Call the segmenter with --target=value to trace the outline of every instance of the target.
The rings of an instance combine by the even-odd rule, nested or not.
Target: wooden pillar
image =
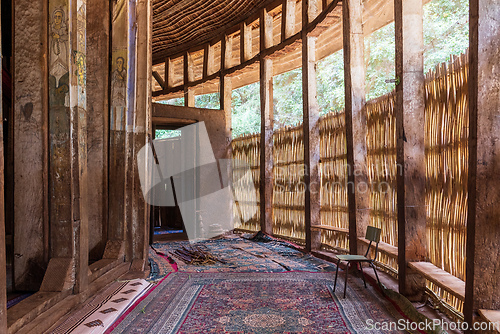
[[[172,88],[174,83],[173,74],[173,69],[172,62],[170,58],[167,58],[165,61],[165,82],[166,88]]]
[[[137,66],[136,85],[137,89],[136,106],[134,116],[134,126],[133,130],[134,148],[134,162],[139,151],[146,143],[147,137],[150,127],[149,121],[151,118],[151,105],[152,83],[150,74],[152,71],[152,63],[151,36],[152,31],[151,26],[151,0],[138,0],[137,5],[137,54],[148,56],[138,58]],[[133,248],[132,258],[137,265],[133,264],[133,269],[138,270],[144,270],[148,259],[149,215],[149,207],[145,201],[142,193],[137,163],[134,163],[133,180],[134,179],[132,205],[133,203],[132,222]]]
[[[108,160],[109,106],[109,53],[110,31],[109,26],[110,6],[108,2],[91,1],[87,3],[88,22],[87,27],[88,38],[87,49],[87,92],[89,97],[88,101],[88,142],[92,143],[88,148],[88,167],[92,172],[92,176],[89,180],[89,196],[93,199],[89,204],[89,254],[91,261],[99,260],[102,256],[107,239],[107,214]]]
[[[0,127],[0,332],[7,333],[7,298],[6,293],[7,289],[7,285],[6,267],[6,254],[5,231],[5,222],[4,199],[4,184],[5,186],[4,177],[4,136],[3,127]],[[3,97],[2,85],[0,85],[0,119],[4,120],[3,113],[3,104],[1,101]],[[2,49],[1,26],[0,27],[0,60],[3,56]],[[0,70],[0,84],[2,81],[2,73]],[[2,18],[1,7],[0,9],[0,23]]]
[[[14,167],[14,253],[22,256],[14,256],[14,284],[18,290],[35,291],[39,289],[48,260],[49,230],[48,207],[44,206],[48,203],[48,158],[49,154],[48,133],[48,99],[49,85],[46,53],[49,49],[47,38],[48,18],[53,16],[47,12],[48,2],[44,0],[19,0],[14,2],[14,36],[13,55],[15,59],[13,71],[15,89],[13,99],[13,125]],[[35,196],[26,196],[26,194],[38,194]],[[32,31],[45,32],[36,34]],[[32,8],[27,13],[26,8]]]
[[[303,98],[303,127],[304,149],[304,163],[305,203],[305,221],[306,251],[311,251],[311,225],[320,225],[320,177],[319,173],[320,151],[319,120],[319,106],[317,102],[315,46],[316,38],[307,36],[307,32],[303,31],[302,40],[302,76]]]
[[[464,308],[464,318],[470,325],[478,309],[500,310],[500,282],[496,278],[500,269],[500,259],[498,255],[500,247],[500,205],[500,171],[498,167],[500,159],[500,120],[499,116],[500,94],[500,69],[498,65],[500,56],[500,21],[500,3],[495,0],[470,0],[470,43],[469,110],[469,170],[468,197],[466,298]]]
[[[293,35],[295,30],[295,14],[296,0],[285,0],[283,3],[282,15],[281,38],[282,42]]]
[[[184,55],[184,62],[183,60],[184,68],[184,105],[187,107],[195,107],[195,98],[194,91],[193,89],[189,87],[189,82],[193,81],[192,66],[192,59],[188,51]]]
[[[273,64],[271,59],[263,58],[260,62],[260,88],[261,110],[261,124],[260,147],[260,208],[261,230],[266,233],[273,234],[273,185],[274,181],[273,172],[273,129],[274,123],[273,100]]]
[[[109,128],[109,157],[108,216],[108,243],[106,248],[111,247],[112,243],[119,245],[122,255],[126,232],[126,224],[127,220],[125,198],[126,189],[125,185],[127,165],[126,133],[127,117],[132,106],[129,99],[130,83],[129,79],[132,74],[131,61],[129,51],[129,11],[129,0],[119,0],[113,3],[113,14],[111,25],[112,32],[111,37],[110,109]],[[109,254],[105,251],[105,257],[116,257]]]
[[[274,183],[273,170],[273,129],[274,125],[273,84],[273,63],[271,59],[261,57],[260,62],[260,80],[261,120],[260,151],[260,208],[261,230],[266,233],[273,234],[273,187]],[[261,11],[260,22],[260,51],[264,50],[272,45],[272,20],[265,9]]]
[[[240,34],[240,63],[243,63],[248,60],[252,58],[252,27],[247,25],[244,21],[241,25]]]
[[[345,91],[345,109],[347,140],[348,180],[349,215],[349,242],[351,254],[359,254],[357,237],[364,237],[369,223],[369,194],[366,141],[367,127],[365,109],[365,79],[364,56],[363,14],[363,4],[361,0],[345,0],[343,4],[343,28]]]
[[[425,147],[424,143],[425,121],[424,115],[425,107],[423,61],[423,5],[422,0],[395,0],[395,29],[396,51],[396,103],[395,107],[396,119],[397,151],[397,200],[398,222],[398,248],[399,288],[400,292],[412,300],[421,299],[425,290],[425,280],[419,275],[411,271],[407,266],[408,262],[415,261],[423,261],[427,258],[426,231],[425,180]]]

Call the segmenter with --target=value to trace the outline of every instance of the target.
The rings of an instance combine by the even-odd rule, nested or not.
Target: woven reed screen
[[[348,217],[347,180],[347,160],[345,126],[345,115],[343,111],[340,113],[331,113],[321,117],[319,121],[320,141],[320,169],[321,185],[320,190],[321,212],[321,225],[331,226],[339,228],[348,229]],[[321,235],[322,244],[323,243],[334,248],[348,250],[349,247],[347,234],[334,231],[322,230]]]
[[[468,88],[467,83],[468,63],[467,54],[453,59],[447,64],[442,64],[426,75],[426,106],[425,115],[427,238],[430,262],[465,281],[465,247],[467,210],[468,116]],[[391,93],[366,103],[367,127],[367,160],[370,188],[371,224],[382,228],[382,241],[397,246],[396,165],[396,134],[394,108],[395,94]],[[276,235],[304,239],[303,139],[302,126],[280,129],[274,133],[274,186],[273,205],[274,209],[273,230]],[[322,117],[319,122],[320,129],[321,225],[348,229],[347,181],[345,131],[345,113],[333,113]],[[257,187],[259,183],[259,135],[253,135],[233,140],[233,156],[247,161],[252,168]],[[347,234],[331,231],[322,231],[322,243],[337,249],[348,249]],[[462,313],[463,305],[459,300],[429,282],[428,287],[455,309]],[[397,260],[383,254],[378,261],[397,270]],[[255,219],[242,225],[244,229],[259,230],[259,217],[257,213]]]
[[[253,181],[255,186],[255,194],[257,202],[255,202],[248,192],[248,188],[235,186],[234,189],[235,198],[240,200],[234,204],[233,210],[234,217],[249,216],[248,212],[256,212],[251,219],[245,222],[240,222],[239,219],[235,219],[235,228],[237,228],[254,231],[260,231],[260,225],[259,191],[260,179],[260,134],[254,134],[233,139],[232,144],[233,166],[233,180],[243,178],[248,166],[251,168]],[[243,168],[239,161],[248,164]]]
[[[440,65],[426,75],[426,122],[425,126],[426,168],[427,241],[431,263],[465,281],[466,241],[468,158],[468,58],[465,54]],[[429,287],[449,304],[459,311],[463,311],[463,303],[439,288],[429,283]]]
[[[368,176],[370,193],[370,225],[378,227],[382,229],[381,238],[382,241],[397,247],[397,216],[396,179],[397,173],[396,150],[396,124],[394,107],[395,101],[395,93],[390,93],[368,102],[365,107],[367,122],[367,138],[366,136]],[[380,262],[398,271],[397,259],[382,255],[379,259]]]
[[[294,238],[294,239],[305,240],[305,225],[304,221],[305,217],[304,205],[305,201],[304,177],[304,155],[303,132],[302,126],[286,127],[273,132],[273,155],[274,163],[273,172],[274,178],[273,201],[273,233],[276,235]]]

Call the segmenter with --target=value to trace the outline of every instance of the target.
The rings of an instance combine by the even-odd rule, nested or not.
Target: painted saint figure
[[[61,9],[56,9],[53,13],[53,19],[50,28],[50,64],[49,68],[50,73],[56,80],[56,87],[59,87],[59,81],[63,75],[65,75],[69,70],[68,61],[69,63],[68,42],[68,28],[65,21],[65,12]]]
[[[111,77],[111,101],[112,103],[111,108],[112,113],[111,116],[111,124],[112,130],[124,130],[124,116],[126,104],[127,75],[127,71],[125,66],[125,59],[122,57],[118,57],[116,60],[116,69],[112,72]]]

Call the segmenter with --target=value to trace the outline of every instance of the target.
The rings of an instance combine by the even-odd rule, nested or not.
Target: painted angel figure
[[[56,86],[58,86],[60,78],[69,71],[68,60],[69,62],[68,43],[68,29],[65,20],[65,12],[61,9],[56,9],[53,13],[53,19],[50,28],[50,74],[56,78]]]

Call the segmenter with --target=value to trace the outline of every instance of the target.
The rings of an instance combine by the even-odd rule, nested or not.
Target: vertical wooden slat
[[[467,233],[467,262],[465,320],[471,323],[475,312],[479,309],[499,310],[500,304],[500,280],[491,278],[492,274],[500,271],[500,260],[497,255],[500,248],[500,226],[498,222],[500,218],[500,171],[498,166],[500,147],[500,126],[497,108],[500,104],[500,69],[497,62],[500,57],[500,42],[498,35],[500,28],[500,2],[493,0],[470,0],[470,34],[469,127],[469,191]]]
[[[303,167],[305,173],[304,177],[305,193],[305,223],[306,251],[311,251],[311,225],[320,225],[320,197],[319,186],[320,182],[319,173],[320,150],[319,127],[318,123],[319,117],[319,106],[317,100],[315,58],[316,50],[315,46],[316,38],[307,36],[306,32],[303,32],[302,41],[302,75],[303,97],[303,130],[304,152],[304,163]]]
[[[192,60],[190,55],[188,51],[184,54],[183,61],[183,65],[184,69],[183,72],[184,80],[183,78],[184,86],[184,105],[187,107],[194,107],[195,105],[195,98],[193,89],[189,87],[189,84],[192,80]]]
[[[264,233],[273,234],[273,209],[272,205],[273,193],[273,128],[274,125],[272,83],[273,77],[272,73],[273,69],[272,60],[267,58],[261,58],[260,63],[260,79],[261,117],[260,159],[260,207],[261,229]],[[264,37],[261,34],[261,41]]]
[[[357,238],[356,215],[356,202],[354,170],[355,166],[354,162],[353,123],[353,98],[351,90],[352,81],[353,81],[351,69],[351,30],[350,1],[343,1],[343,30],[344,52],[344,66],[345,88],[345,123],[347,154],[347,163],[348,173],[347,177],[349,216],[349,246],[351,254],[357,254]]]
[[[202,78],[204,79],[208,77],[208,76],[209,68],[208,70],[209,64],[209,54],[211,50],[210,50],[211,48],[210,43],[206,43],[204,47],[203,62],[203,71]]]
[[[282,20],[283,18],[282,27],[282,41],[290,37],[294,34],[295,30],[295,22],[296,0],[284,0],[283,7],[283,11]]]
[[[5,227],[4,194],[4,136],[3,127],[0,127],[0,269],[0,332],[7,333],[7,297],[6,293],[7,289],[7,285],[6,267],[6,250]],[[1,26],[0,27],[0,60],[3,56],[2,49]],[[0,103],[0,119],[4,120],[3,113],[3,103]],[[0,99],[3,99],[3,94],[2,85],[0,85]],[[2,83],[2,73],[0,68],[0,83]],[[0,7],[0,23],[2,19],[2,13]]]

